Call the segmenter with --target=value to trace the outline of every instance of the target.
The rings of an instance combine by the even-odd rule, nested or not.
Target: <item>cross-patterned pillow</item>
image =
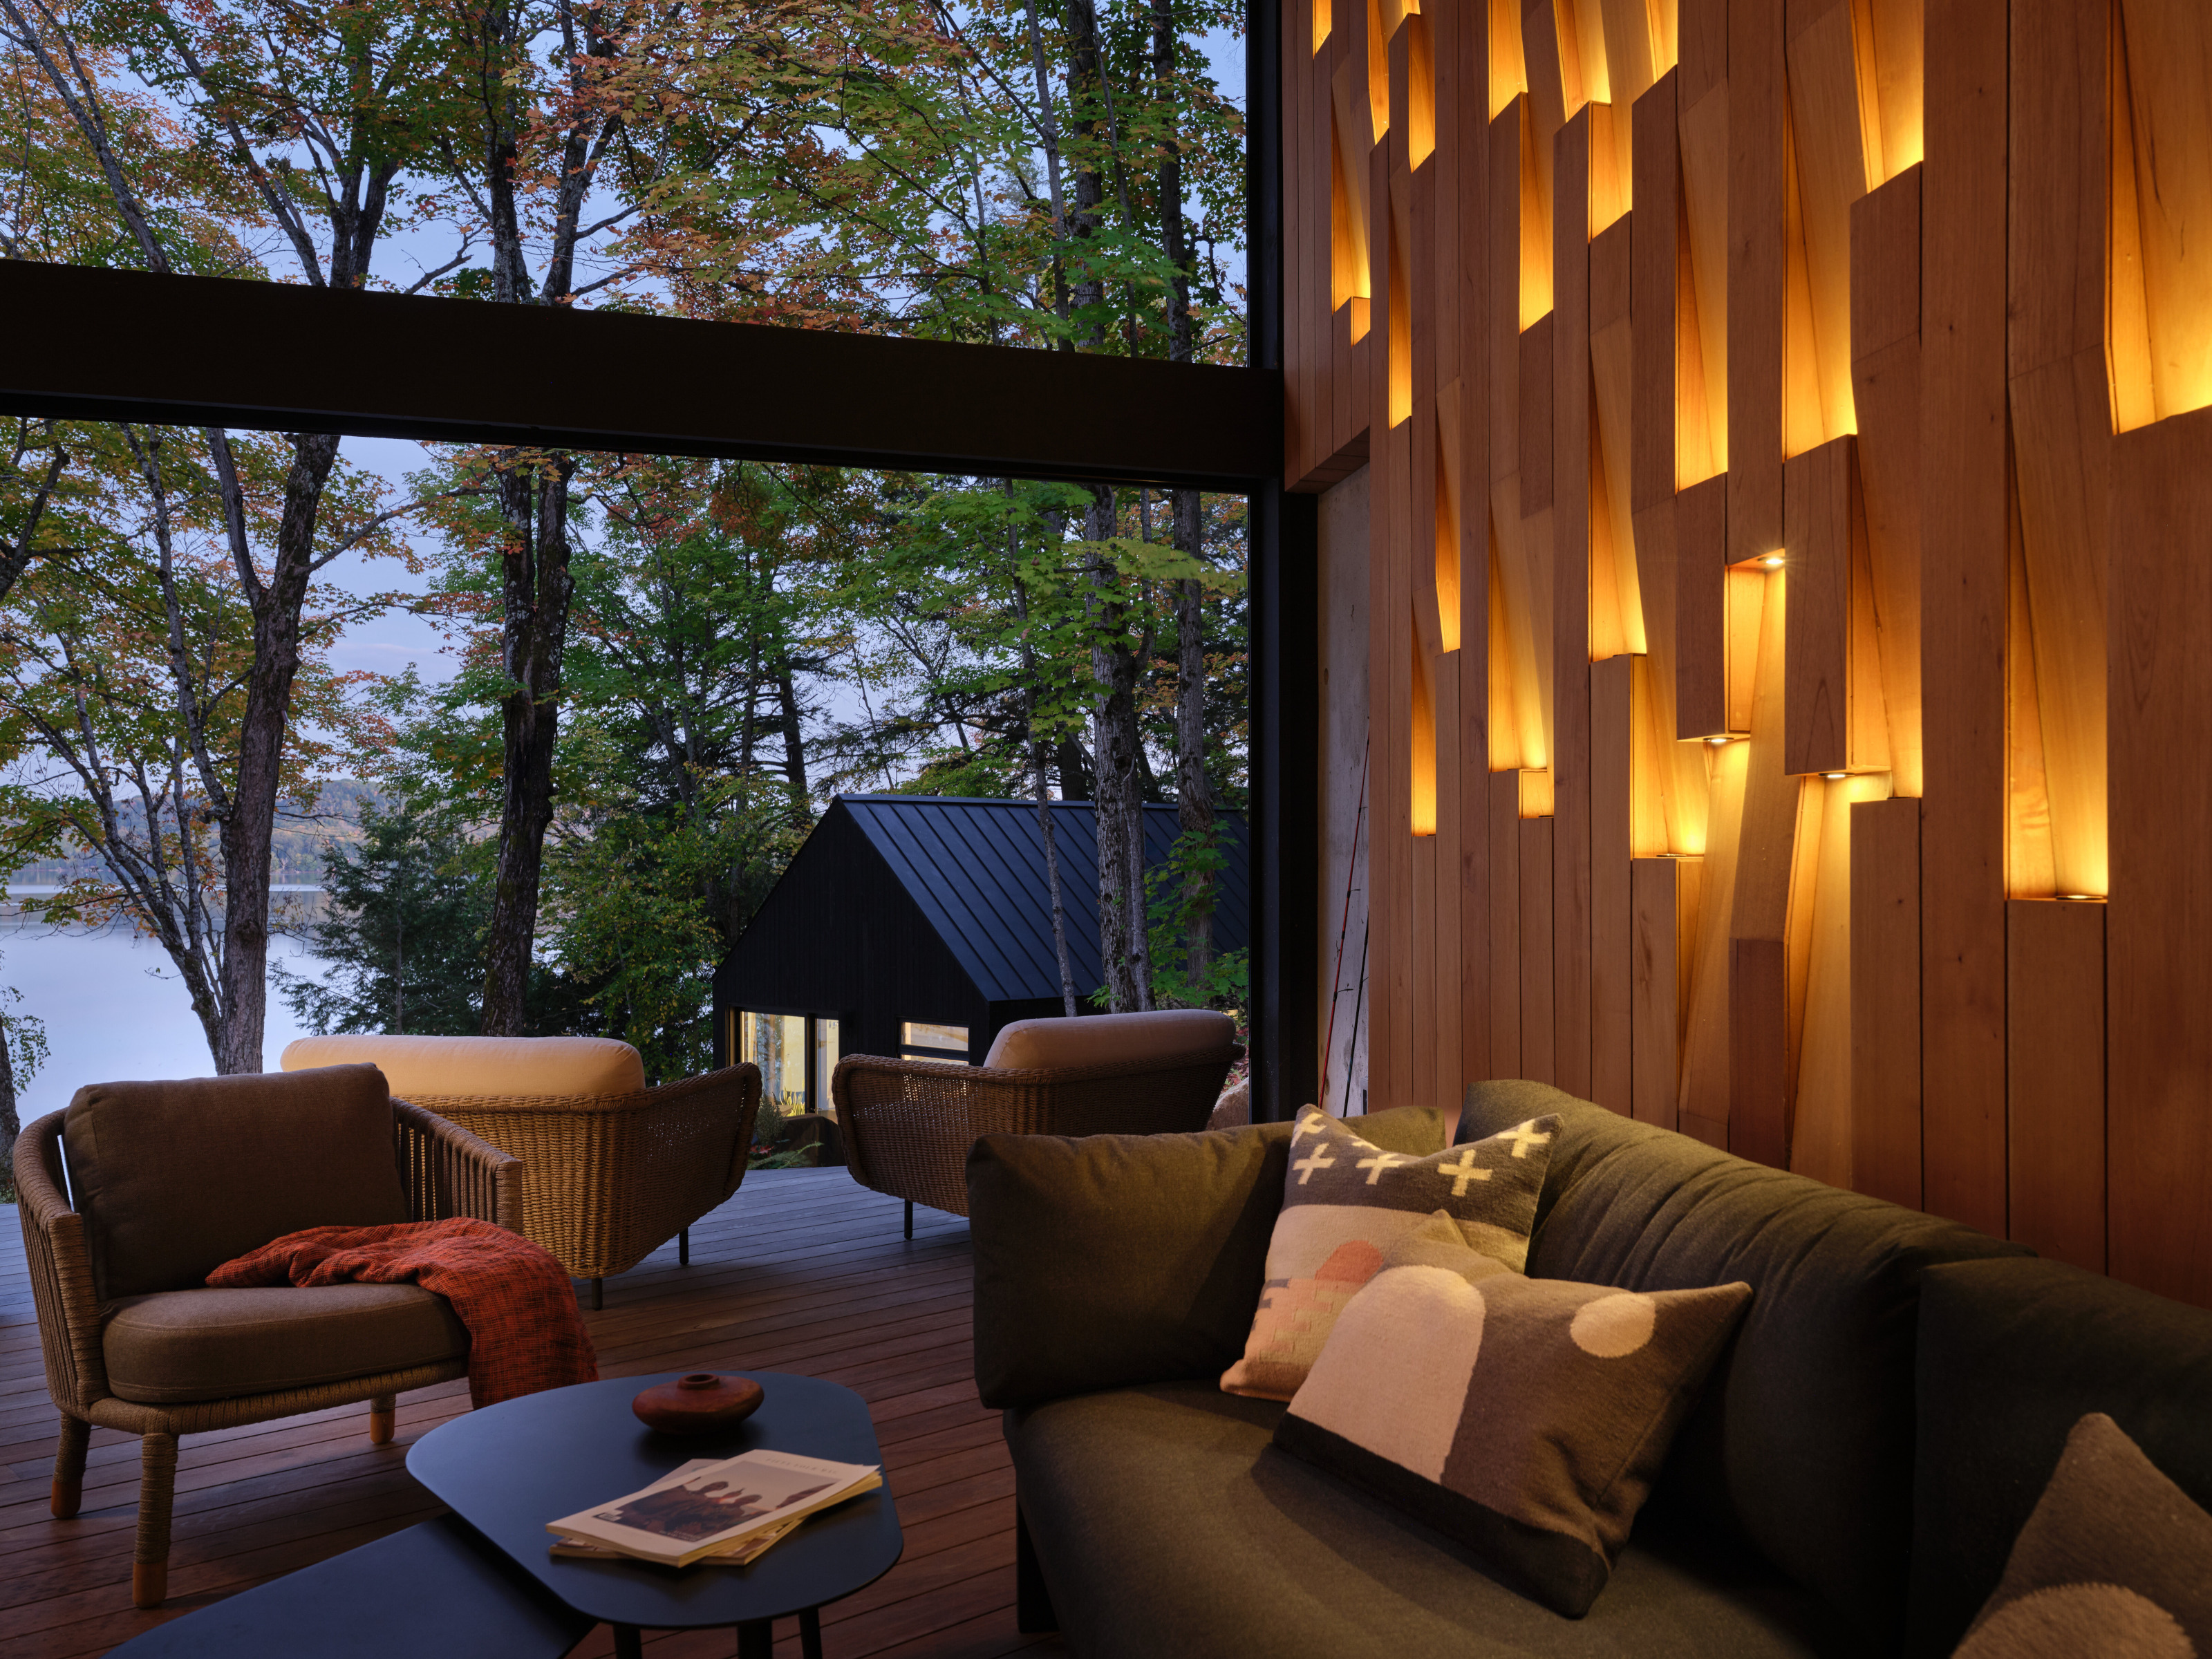
[[[1262,1294],[1243,1357],[1223,1375],[1221,1387],[1232,1394],[1288,1401],[1303,1383],[1345,1304],[1379,1270],[1389,1248],[1437,1211],[1449,1214],[1469,1246],[1517,1272],[1523,1267],[1538,1196],[1560,1119],[1556,1115],[1534,1119],[1484,1139],[1418,1158],[1375,1147],[1317,1109],[1310,1106],[1299,1117],[1291,1148],[1285,1199],[1270,1243]]]

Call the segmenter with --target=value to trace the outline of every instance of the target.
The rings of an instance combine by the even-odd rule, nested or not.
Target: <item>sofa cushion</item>
[[[1385,1252],[1439,1212],[1447,1212],[1468,1244],[1511,1269],[1522,1267],[1555,1120],[1534,1119],[1481,1141],[1414,1158],[1378,1147],[1311,1105],[1297,1115],[1283,1200],[1267,1253],[1265,1287],[1243,1356],[1220,1378],[1227,1391],[1286,1401],[1304,1382],[1341,1310],[1381,1267]]]
[[[96,1292],[102,1300],[199,1285],[214,1267],[288,1232],[317,1225],[382,1224],[407,1220],[386,1082],[373,1066],[353,1065],[298,1073],[90,1085],[77,1091],[64,1117],[63,1137],[71,1188],[78,1212],[87,1216]]]
[[[1467,1546],[1535,1600],[1571,1618],[1584,1617],[1601,1592],[1683,1418],[1749,1296],[1745,1285],[1647,1293],[1525,1277],[1468,1247],[1441,1212],[1389,1250],[1381,1272],[1352,1298],[1277,1429],[1274,1443],[1390,1502]]]
[[[968,1153],[967,1173],[975,1267],[975,1370],[985,1404],[1003,1407],[1131,1382],[1204,1376],[1210,1387],[1242,1351],[1258,1303],[1273,1225],[1282,1199],[1292,1124],[1275,1123],[1215,1133],[1073,1138],[1004,1134],[981,1137]],[[1401,1109],[1358,1119],[1362,1136],[1395,1152],[1425,1155],[1443,1146],[1443,1115],[1431,1109]]]
[[[282,1391],[466,1358],[469,1336],[443,1298],[410,1285],[344,1285],[314,1288],[198,1289],[131,1297],[110,1304],[102,1335],[103,1355],[112,1391],[122,1399],[148,1404],[171,1404]]]
[[[2055,1473],[2014,1546],[2003,1577],[1958,1651],[1959,1659],[2038,1659],[2041,1655],[2100,1653],[2118,1659],[2176,1659],[2212,1652],[2212,1518],[2160,1473],[2107,1415],[2090,1413],[2074,1427]]]
[[[1584,1620],[1571,1621],[1516,1593],[1459,1544],[1268,1444],[1281,1405],[1224,1395],[1206,1382],[1159,1384],[1068,1399],[1007,1414],[1023,1515],[1070,1644],[1086,1659],[1152,1659],[1167,1653],[1234,1659],[1328,1655],[1329,1659],[1484,1659],[1487,1656],[1602,1656],[1613,1659],[1751,1659],[1752,1656],[1838,1656],[1863,1652],[1808,1595],[1751,1554],[1683,1526],[1644,1527],[1620,1558],[1610,1587]]]
[[[2012,1549],[2079,1419],[2102,1412],[2197,1505],[2212,1509],[2212,1313],[2057,1262],[2016,1258],[1934,1267],[1925,1277],[1919,1310],[1917,1479],[1911,1652],[1948,1654],[1998,1583]]]
[[[1051,1069],[1121,1065],[1145,1060],[1203,1059],[1217,1055],[1235,1043],[1235,1025],[1227,1015],[1203,1009],[1176,1009],[1134,1013],[1017,1020],[1000,1029],[983,1060],[987,1067],[1007,1069]]]
[[[1481,1083],[1468,1089],[1460,1133],[1478,1135],[1547,1110],[1565,1118],[1541,1196],[1528,1263],[1530,1274],[1651,1291],[1747,1281],[1754,1297],[1699,1404],[1684,1426],[1662,1481],[1713,1525],[1734,1527],[1775,1565],[1892,1650],[1902,1640],[1911,1537],[1914,1440],[1913,1370],[1920,1279],[1936,1263],[2027,1252],[1961,1226],[1740,1158],[1535,1084]]]
[[[347,1063],[373,1063],[382,1071],[394,1097],[578,1097],[632,1093],[646,1087],[641,1060],[635,1047],[615,1039],[587,1036],[529,1037],[350,1035],[302,1037],[286,1046],[280,1062],[285,1072]]]

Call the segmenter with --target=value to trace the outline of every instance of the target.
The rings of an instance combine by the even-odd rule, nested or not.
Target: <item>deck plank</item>
[[[856,1186],[842,1170],[755,1172],[735,1198],[691,1228],[691,1265],[678,1267],[674,1243],[605,1286],[605,1310],[585,1313],[606,1376],[711,1367],[793,1370],[842,1382],[868,1400],[907,1539],[903,1559],[881,1582],[823,1611],[828,1645],[843,1659],[995,1659],[1003,1654],[1064,1654],[1058,1638],[1020,1635],[1014,1622],[1012,1474],[997,1417],[975,1400],[970,1345],[971,1261],[965,1220],[918,1209],[914,1241],[902,1237],[901,1205]],[[81,1516],[64,1523],[47,1514],[46,1491],[58,1425],[45,1385],[19,1231],[11,1207],[0,1216],[0,1649],[15,1659],[89,1659],[151,1626],[442,1512],[404,1468],[407,1447],[468,1407],[459,1380],[400,1396],[393,1444],[370,1446],[362,1405],[185,1437],[180,1453],[168,1605],[151,1613],[131,1607],[128,1584],[137,1483],[137,1438],[105,1429],[94,1431]],[[727,1653],[726,1631],[650,1636],[654,1659]],[[612,1652],[604,1626],[576,1650],[580,1659]],[[797,1653],[795,1620],[778,1624],[778,1655]]]

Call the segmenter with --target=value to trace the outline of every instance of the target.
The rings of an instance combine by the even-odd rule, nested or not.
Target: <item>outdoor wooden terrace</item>
[[[970,1372],[970,1249],[964,1219],[918,1209],[913,1242],[902,1238],[900,1202],[860,1188],[842,1170],[753,1172],[734,1198],[691,1229],[691,1266],[678,1267],[673,1241],[632,1272],[606,1283],[605,1311],[587,1314],[604,1376],[708,1368],[791,1370],[842,1382],[869,1401],[905,1535],[903,1559],[876,1585],[823,1610],[824,1648],[832,1659],[983,1659],[1018,1651],[1064,1654],[1058,1638],[1021,1636],[1015,1628],[1012,1475],[996,1415],[977,1403]],[[18,1224],[9,1206],[0,1218],[0,1650],[13,1659],[58,1659],[102,1653],[148,1627],[437,1515],[441,1508],[406,1473],[404,1454],[416,1438],[469,1407],[462,1381],[400,1396],[395,1443],[373,1447],[363,1404],[183,1440],[167,1605],[156,1612],[133,1609],[129,1586],[139,1462],[135,1437],[95,1430],[80,1517],[57,1522],[47,1511],[57,1418],[47,1395]],[[732,1653],[732,1632],[647,1632],[647,1651],[665,1659]],[[611,1632],[601,1626],[575,1651],[592,1659],[612,1653]],[[796,1620],[777,1624],[777,1654],[798,1654]]]

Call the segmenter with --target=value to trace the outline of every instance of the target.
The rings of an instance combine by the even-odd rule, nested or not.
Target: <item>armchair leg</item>
[[[690,1249],[688,1226],[681,1230],[678,1236],[679,1255],[679,1266],[689,1266],[690,1259]]]
[[[914,1206],[912,1200],[906,1200],[904,1206],[904,1237],[910,1241],[914,1236]]]
[[[166,1598],[166,1582],[179,1442],[174,1435],[155,1432],[144,1435],[142,1444],[142,1481],[132,1577],[133,1604],[142,1608],[159,1607]]]
[[[603,1279],[595,1276],[590,1282],[591,1288],[590,1306],[593,1311],[603,1310]]]
[[[389,1443],[394,1437],[396,1416],[396,1397],[391,1394],[374,1397],[370,1403],[369,1437],[373,1444],[380,1445]]]
[[[61,1418],[59,1437],[52,1486],[51,1512],[56,1518],[71,1518],[77,1515],[81,1506],[83,1476],[87,1461],[90,1425],[86,1420],[65,1415]]]

